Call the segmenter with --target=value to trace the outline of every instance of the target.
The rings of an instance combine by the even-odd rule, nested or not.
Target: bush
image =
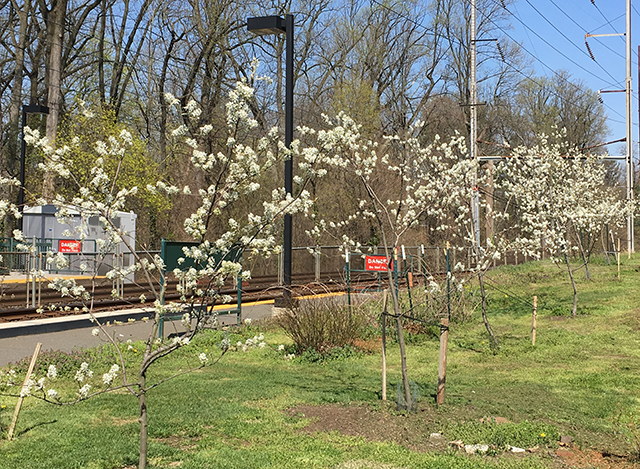
[[[352,305],[351,307],[332,297],[316,300],[301,301],[297,307],[289,308],[276,317],[276,322],[293,341],[299,354],[311,349],[321,355],[325,355],[335,348],[344,348],[353,346],[355,340],[363,337],[370,321],[365,308],[361,305]]]
[[[34,372],[35,376],[41,376],[46,375],[49,365],[54,364],[57,368],[58,375],[65,377],[73,377],[83,362],[88,362],[93,368],[97,365],[108,366],[117,361],[117,356],[115,351],[108,345],[102,345],[97,347],[88,349],[75,349],[69,352],[57,350],[42,350],[38,356]],[[12,369],[19,374],[26,374],[31,360],[31,355],[22,359],[17,362],[8,364],[7,368]]]

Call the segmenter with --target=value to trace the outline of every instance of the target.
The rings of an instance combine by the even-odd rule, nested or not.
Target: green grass
[[[431,334],[408,344],[409,375],[420,387],[419,412],[410,416],[396,412],[393,404],[380,402],[380,354],[338,354],[335,360],[312,362],[299,359],[285,362],[274,348],[226,355],[218,364],[168,382],[149,392],[150,467],[204,468],[366,468],[536,468],[553,467],[553,461],[542,452],[515,459],[498,451],[498,456],[468,456],[450,449],[421,447],[433,432],[442,432],[447,441],[461,439],[466,444],[487,443],[499,450],[507,446],[554,448],[559,435],[572,435],[578,445],[618,454],[633,454],[636,431],[631,415],[637,413],[640,384],[640,320],[637,307],[640,258],[623,259],[622,281],[616,280],[616,266],[592,264],[592,281],[585,280],[583,271],[577,274],[579,293],[578,317],[571,319],[571,289],[566,272],[547,262],[500,268],[489,273],[489,318],[500,340],[500,350],[492,351],[478,313],[464,324],[453,324],[450,328],[446,403],[438,408],[433,402],[438,366],[438,340]],[[0,468],[120,468],[137,462],[138,441],[137,402],[132,396],[122,393],[101,396],[71,407],[57,407],[26,398],[14,441],[0,440]],[[293,406],[310,405],[368,406],[381,421],[406,429],[409,436],[405,445],[392,438],[379,441],[333,432],[308,433],[302,430],[314,421],[288,412]],[[197,361],[199,350],[212,351],[220,337],[211,334],[172,355],[152,372],[151,382]],[[389,396],[393,398],[400,375],[397,347],[391,343],[388,358]],[[16,399],[0,396],[2,427],[5,435]],[[532,295],[538,295],[538,334],[535,348],[530,341]],[[275,347],[288,341],[279,329],[265,330],[266,340]],[[503,417],[508,424],[480,423],[482,417]],[[140,354],[127,352],[133,364]]]

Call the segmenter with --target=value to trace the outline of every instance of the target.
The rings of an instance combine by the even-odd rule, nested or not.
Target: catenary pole
[[[469,104],[470,108],[470,157],[477,162],[477,83],[476,70],[477,66],[476,49],[476,34],[477,36],[476,19],[477,11],[476,4],[476,0],[471,0],[470,37],[470,100]],[[473,197],[472,204],[473,218],[474,242],[478,249],[480,248],[479,195],[478,180],[478,169],[476,165],[473,177]]]
[[[633,168],[632,151],[633,147],[632,132],[632,106],[631,49],[631,0],[626,0],[626,101],[626,163],[627,185],[627,201],[629,205],[633,202],[634,197],[633,188]],[[628,215],[627,226],[628,250],[629,255],[635,251],[634,244],[634,217],[631,210]]]

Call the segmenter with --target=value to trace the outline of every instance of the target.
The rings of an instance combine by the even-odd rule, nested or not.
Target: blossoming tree
[[[118,171],[110,173],[104,169],[106,161],[123,159],[131,143],[131,135],[125,131],[95,145],[95,161],[88,186],[78,186],[73,197],[67,198],[58,195],[54,202],[58,210],[57,217],[62,223],[77,211],[85,221],[95,216],[102,225],[106,236],[96,242],[99,255],[103,257],[121,242],[128,246],[135,260],[129,267],[115,267],[106,276],[115,279],[133,275],[144,280],[155,297],[151,332],[146,340],[141,362],[135,373],[128,372],[121,350],[105,328],[94,316],[95,325],[94,334],[104,335],[112,344],[120,359],[101,378],[95,376],[88,363],[84,363],[74,378],[78,385],[77,395],[65,400],[51,385],[57,374],[54,365],[45,377],[34,378],[21,392],[57,404],[74,403],[115,389],[125,389],[137,398],[139,406],[140,438],[139,469],[145,469],[147,459],[147,392],[167,380],[215,362],[231,348],[245,349],[250,346],[264,346],[263,337],[255,337],[233,347],[226,338],[220,345],[220,354],[215,360],[203,352],[193,351],[198,363],[193,369],[180,371],[157,382],[149,383],[146,378],[151,367],[176,350],[187,346],[209,318],[212,304],[229,300],[220,293],[226,279],[235,278],[241,272],[240,253],[247,255],[269,255],[277,249],[277,240],[274,234],[274,223],[285,213],[305,212],[310,205],[308,193],[301,189],[294,198],[281,190],[274,190],[269,200],[264,201],[258,212],[248,213],[241,219],[228,218],[229,209],[245,197],[260,189],[260,177],[290,153],[279,140],[275,128],[261,138],[256,137],[257,122],[253,119],[249,106],[254,90],[245,82],[239,82],[230,93],[227,108],[227,137],[224,151],[209,153],[202,151],[199,139],[213,130],[209,124],[201,127],[195,135],[187,136],[187,126],[181,126],[172,133],[175,138],[181,138],[191,151],[191,162],[210,184],[191,196],[198,199],[198,209],[184,220],[184,230],[199,244],[184,250],[184,258],[191,260],[195,266],[172,272],[181,282],[181,300],[173,303],[162,303],[167,282],[158,282],[158,272],[164,270],[163,260],[158,256],[143,255],[133,249],[131,234],[123,231],[115,222],[117,212],[125,209],[128,197],[138,192],[137,186],[115,190]],[[69,146],[53,148],[34,130],[26,129],[25,139],[45,154],[44,169],[72,182],[77,181],[68,165]],[[158,337],[159,325],[163,315],[184,314],[183,321],[187,330],[169,341]],[[89,293],[84,286],[75,284],[73,280],[56,279],[50,286],[66,295],[70,295],[86,301],[85,310],[92,314],[92,305]],[[179,188],[160,181],[146,189],[170,196],[179,192],[190,194],[190,187]],[[183,111],[188,119],[196,120],[200,114],[197,104],[192,102]],[[20,216],[16,206],[4,201],[0,205],[0,217],[8,213]],[[65,256],[57,255],[48,259],[59,268],[64,268]],[[86,236],[85,226],[77,226],[74,235],[81,240]],[[213,236],[212,229],[226,227],[221,235]],[[180,104],[177,99],[166,97],[174,105]],[[251,272],[242,271],[245,279]],[[307,168],[313,174],[311,161]],[[16,182],[1,180],[3,184]]]
[[[566,146],[551,144],[545,140],[537,147],[516,149],[512,158],[502,164],[498,187],[504,191],[505,196],[512,199],[516,208],[517,226],[521,233],[513,239],[513,246],[535,258],[539,257],[541,250],[546,251],[557,264],[564,263],[573,289],[572,317],[577,315],[578,293],[574,275],[575,270],[583,267],[587,268],[591,246],[585,245],[581,239],[583,234],[595,240],[601,233],[604,226],[621,226],[628,211],[632,210],[606,182],[606,168],[601,159],[595,156],[586,156],[577,149],[565,150]],[[571,257],[577,253],[582,261],[578,267],[572,267]]]
[[[359,241],[350,238],[344,234],[346,226],[363,219],[371,220],[380,234],[387,258],[392,258],[391,246],[400,246],[402,239],[427,216],[438,221],[437,230],[443,230],[453,226],[469,212],[468,205],[460,203],[461,198],[471,199],[472,191],[471,181],[476,162],[465,157],[466,147],[463,137],[455,136],[449,141],[441,141],[438,137],[431,145],[423,146],[417,137],[401,138],[397,136],[387,136],[379,143],[366,138],[360,132],[360,126],[344,113],[340,113],[335,119],[326,118],[329,125],[328,130],[300,129],[306,137],[316,139],[313,147],[314,155],[328,167],[338,168],[351,176],[355,183],[363,186],[365,195],[359,203],[359,209],[345,220],[334,220],[318,219],[309,234],[317,238],[324,232],[333,233],[343,245],[357,252],[361,252],[363,247]],[[396,291],[393,276],[388,276],[389,283],[401,354],[402,381],[407,405],[412,401],[407,371],[406,356],[402,328],[402,320],[405,315]],[[410,135],[419,135],[419,125],[410,130]]]

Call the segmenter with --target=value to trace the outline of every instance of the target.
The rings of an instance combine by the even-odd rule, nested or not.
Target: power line
[[[557,77],[561,78],[562,76],[550,66],[522,45],[519,47],[526,52],[532,57],[546,68]],[[498,29],[506,36],[510,38],[515,43],[519,43],[514,38],[491,18],[487,16],[486,18]],[[543,86],[543,84],[535,80],[515,67],[511,65],[512,68],[522,74],[524,77],[540,86]],[[613,112],[624,119],[626,119],[625,116],[605,103],[604,105]],[[529,30],[534,31],[525,24],[522,20],[518,18],[510,12],[512,16],[517,19]],[[564,101],[571,104],[573,104],[552,90],[550,91]],[[596,76],[596,75],[585,69],[589,74],[601,80],[603,79]],[[611,85],[612,84],[604,80],[607,84]],[[610,119],[614,122],[620,123],[612,119]],[[499,0],[495,0],[496,4]],[[464,0],[468,2],[471,0]]]
[[[417,22],[411,18],[395,10],[391,7],[382,3],[378,0],[372,0],[373,2],[400,17],[422,28],[427,29],[425,26]],[[506,61],[502,62],[517,73],[518,73],[531,82],[541,87],[546,86],[541,82],[536,80],[512,64]],[[550,71],[559,78],[563,78],[561,75],[522,45],[519,47],[526,52]],[[486,18],[494,24],[501,32],[515,43],[519,43],[491,18],[485,15]],[[551,92],[553,94],[566,104],[575,105],[576,103],[569,100],[552,89]],[[615,113],[624,118],[625,116],[618,112],[616,110],[605,104],[605,107],[609,108]],[[454,38],[449,38],[460,45],[464,45],[461,41]],[[582,95],[586,96],[587,92],[583,92]],[[619,123],[621,122],[611,119],[614,122]],[[470,0],[464,0],[469,4]],[[592,75],[592,72],[586,71]]]
[[[537,37],[564,58],[582,70],[603,82],[615,87],[615,86],[619,86],[620,82],[614,83],[609,82],[605,79],[597,75],[581,65],[575,61],[570,57],[556,47],[530,27],[522,20],[517,16],[512,13],[506,8],[504,9],[510,13],[512,17],[522,24],[522,26],[529,30]],[[516,41],[509,35],[489,17],[486,18],[493,23],[497,27],[511,38],[515,43]],[[541,60],[534,56],[538,60],[542,63]]]
[[[563,15],[579,28],[584,31],[587,30],[583,26],[576,22],[574,18],[565,11],[553,0],[549,0]],[[603,46],[613,53],[619,56],[620,58],[625,59],[625,56],[609,46],[603,43]],[[595,30],[592,30],[592,32],[596,30],[600,28],[596,28]]]
[[[587,52],[583,47],[579,46],[568,37],[556,26],[542,13],[529,1],[531,0],[525,0],[528,5],[532,8],[555,30],[565,39],[583,54],[588,57],[591,58]],[[596,63],[611,79],[616,80],[616,78],[612,76],[610,72],[601,65],[598,61],[594,59]],[[620,84],[621,82],[619,81],[615,84]]]
[[[595,1],[596,0],[591,0],[591,2],[603,18],[612,29],[614,31],[616,31],[614,27],[598,6]],[[621,39],[624,43],[625,41],[625,39],[621,37]]]

